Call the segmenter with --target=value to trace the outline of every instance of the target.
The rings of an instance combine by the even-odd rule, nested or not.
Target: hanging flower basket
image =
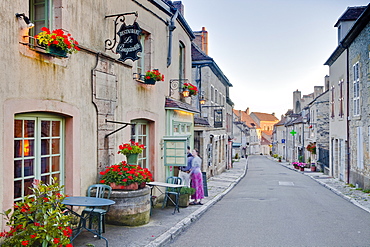
[[[159,70],[155,69],[151,70],[148,70],[145,75],[144,78],[144,83],[147,84],[151,85],[155,85],[157,81],[164,81],[164,75],[159,72]]]
[[[184,83],[182,87],[183,90],[185,90],[183,91],[188,90],[190,95],[197,95],[198,91],[198,88],[194,85],[190,83]]]

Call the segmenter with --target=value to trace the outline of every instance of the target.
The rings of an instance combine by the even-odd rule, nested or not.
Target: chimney
[[[173,4],[174,7],[178,9],[177,10],[182,14],[180,15],[184,16],[184,4],[183,6],[182,1],[174,1]]]
[[[324,83],[325,87],[325,91],[328,91],[329,89],[330,81],[330,77],[327,75],[326,74],[324,81],[325,85]]]
[[[323,86],[314,86],[314,99],[319,96],[319,95],[323,93]]]
[[[301,110],[301,91],[298,91],[298,88],[297,90],[293,92],[293,113],[295,113],[295,114],[300,112]]]
[[[193,32],[195,36],[195,37],[194,41],[197,46],[207,55],[208,55],[208,33],[205,28],[206,27],[202,27],[202,31],[195,31]]]
[[[249,115],[250,115],[249,112],[249,106],[245,111],[246,114]]]

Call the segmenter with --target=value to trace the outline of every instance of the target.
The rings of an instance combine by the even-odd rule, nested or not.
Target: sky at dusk
[[[200,31],[204,26],[208,32],[209,40],[209,56],[213,58],[233,86],[230,90],[230,98],[235,104],[234,109],[245,110],[248,106],[251,112],[275,113],[278,118],[288,110],[293,108],[292,98],[293,92],[298,89],[303,95],[312,93],[315,86],[324,86],[324,78],[329,72],[328,66],[323,65],[337,46],[337,29],[333,26],[349,6],[364,6],[369,4],[369,0],[244,0],[182,0],[185,10],[185,18],[193,31]]]

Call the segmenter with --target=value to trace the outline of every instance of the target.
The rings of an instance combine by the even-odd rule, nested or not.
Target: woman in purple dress
[[[198,152],[195,148],[192,152],[193,158],[192,162],[192,166],[190,170],[191,183],[191,187],[195,189],[195,193],[190,197],[195,200],[189,204],[193,205],[203,205],[200,200],[204,198],[203,181],[202,174],[201,170],[202,162],[201,158],[198,156]]]

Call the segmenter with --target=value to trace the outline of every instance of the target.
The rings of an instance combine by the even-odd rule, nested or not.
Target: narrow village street
[[[303,174],[290,170],[263,156],[253,156],[248,158],[248,167],[246,175],[233,190],[204,214],[200,219],[177,238],[169,246],[369,246],[370,240],[369,230],[370,224],[370,214],[350,203]]]
[[[370,246],[370,18],[370,0],[320,1],[254,1],[190,0],[182,1],[160,0],[22,0],[5,2],[0,7],[3,25],[0,88],[0,215],[0,247],[39,246],[79,247],[246,246]]]

